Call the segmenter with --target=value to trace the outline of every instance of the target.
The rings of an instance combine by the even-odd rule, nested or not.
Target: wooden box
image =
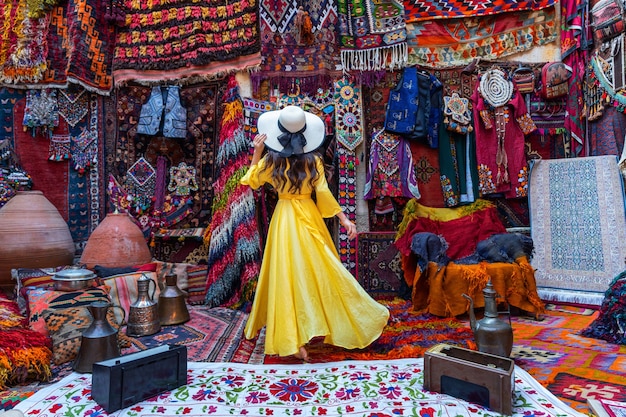
[[[427,350],[424,355],[424,389],[429,391],[442,393],[474,403],[506,415],[511,415],[514,389],[514,360],[494,355],[445,344],[439,344]]]
[[[185,346],[165,345],[103,361],[94,363],[92,375],[92,398],[109,413],[125,408],[166,391],[172,390],[186,384],[187,379],[187,351]]]

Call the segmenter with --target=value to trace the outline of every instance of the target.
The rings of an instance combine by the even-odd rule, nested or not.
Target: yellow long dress
[[[245,337],[252,340],[261,328],[266,327],[265,353],[285,356],[297,353],[299,349],[313,338],[323,336],[325,343],[350,349],[366,347],[380,336],[389,318],[389,310],[369,296],[341,262],[336,248],[323,218],[332,217],[342,210],[328,188],[322,161],[318,157],[317,170],[321,174],[315,185],[316,203],[311,196],[312,190],[306,179],[299,194],[280,193],[270,224],[254,300],[245,329]],[[265,157],[251,167],[240,182],[255,189],[266,183],[272,184],[271,169],[263,171]]]

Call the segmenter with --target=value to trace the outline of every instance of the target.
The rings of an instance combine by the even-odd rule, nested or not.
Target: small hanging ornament
[[[197,191],[198,187],[195,176],[196,176],[196,168],[189,166],[184,162],[182,162],[177,166],[172,166],[169,171],[170,177],[170,181],[168,185],[168,190],[179,196],[186,196],[190,195],[191,191]]]
[[[72,160],[74,164],[74,168],[81,174],[87,169],[93,166],[97,163],[97,132],[90,129],[83,129],[78,137],[74,138],[72,149]]]
[[[125,183],[129,196],[136,209],[137,213],[142,213],[148,209],[151,205],[156,186],[156,170],[143,156],[133,164],[127,172],[127,177]]]

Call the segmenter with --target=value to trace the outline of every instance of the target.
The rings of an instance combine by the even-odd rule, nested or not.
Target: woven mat
[[[395,237],[395,232],[366,232],[358,234],[357,245],[357,280],[366,291],[373,297],[382,296],[397,295],[402,287],[402,283],[404,279],[401,264],[401,259],[400,252],[393,244]]]
[[[600,156],[549,160],[538,160],[531,169],[529,191],[531,235],[535,245],[535,253],[531,263],[536,270],[535,276],[540,297],[545,300],[567,302],[589,305],[600,305],[612,279],[623,271],[626,254],[626,226],[623,187],[615,156]]]

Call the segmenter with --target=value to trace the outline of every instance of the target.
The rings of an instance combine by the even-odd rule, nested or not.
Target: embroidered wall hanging
[[[344,0],[338,0],[339,30],[339,36],[341,48],[341,63],[344,71],[370,71],[386,69],[390,70],[402,68],[407,64],[407,54],[405,14],[403,2],[396,0],[385,0],[381,1],[365,0],[352,1]]]
[[[43,89],[41,90],[28,90],[26,96],[26,106],[24,112],[23,123],[24,127],[31,129],[32,136],[44,135],[47,136],[51,135],[53,128],[59,125],[59,115],[57,101],[57,91],[53,89],[49,90]]]
[[[212,220],[203,237],[210,247],[207,261],[208,271],[205,304],[210,307],[223,306],[234,308],[249,308],[253,299],[261,264],[262,257],[254,194],[250,187],[238,183],[249,167],[250,155],[250,142],[245,136],[243,106],[235,77],[231,76],[228,82],[228,89],[221,98],[224,108],[216,160],[217,176],[214,186],[215,194],[212,210]]]
[[[168,191],[172,192],[176,195],[181,196],[186,196],[190,195],[192,191],[198,191],[198,186],[196,180],[196,171],[194,167],[188,166],[185,162],[181,162],[178,166],[172,166],[169,171],[170,179],[168,186]]]
[[[404,0],[406,22],[412,22],[436,19],[446,19],[481,16],[499,14],[507,12],[517,12],[543,9],[557,4],[557,0],[471,0],[467,1],[463,0],[447,0],[443,2],[435,0]]]
[[[354,82],[345,77],[336,81],[334,87],[335,91],[334,95],[335,99],[335,115],[336,137],[338,142],[349,150],[354,151],[358,145],[362,143],[363,137],[361,111],[362,107],[360,86],[355,85]]]
[[[58,89],[58,94],[57,98],[59,114],[71,127],[74,127],[88,114],[89,108],[88,94],[85,94],[86,90],[81,86],[74,84],[69,84],[67,89]]]
[[[558,31],[555,8],[551,6],[542,10],[500,14],[496,16],[483,16],[454,19],[440,19],[419,21],[407,24],[408,64],[437,68],[464,66],[476,58],[492,60],[529,50],[533,47],[550,43],[557,39]]]
[[[112,87],[111,62],[115,39],[115,28],[104,18],[107,2],[100,0],[68,0],[62,2],[48,12],[49,20],[46,42],[47,46],[46,62],[47,70],[38,84],[46,86],[63,86],[70,82],[81,85],[89,91],[104,95],[109,95]]]
[[[255,85],[259,85],[262,78],[270,80],[272,86],[278,85],[280,91],[289,91],[290,85],[294,80],[298,81],[300,88],[303,92],[312,93],[319,87],[328,88],[333,77],[339,75],[341,62],[338,42],[336,34],[338,22],[336,2],[329,0],[316,0],[304,2],[276,0],[260,0],[261,53],[262,57],[261,71],[250,74]],[[301,36],[302,31],[298,24],[303,13],[307,14],[311,22],[311,31],[309,41],[304,41]]]
[[[113,71],[116,84],[142,80],[148,81],[169,80],[193,77],[199,78],[215,76],[222,73],[253,68],[260,63],[260,41],[258,29],[258,4],[256,0],[218,0],[210,2],[188,2],[184,0],[153,0],[148,8],[145,3],[132,0],[123,0],[124,8],[126,12],[126,21],[131,23],[117,28],[113,66]]]

